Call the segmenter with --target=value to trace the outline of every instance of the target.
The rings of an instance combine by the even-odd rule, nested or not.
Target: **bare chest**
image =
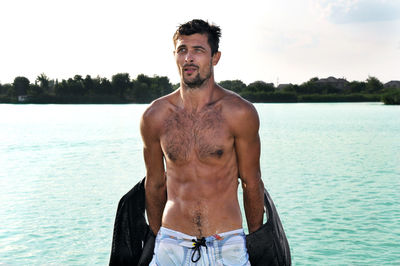
[[[161,140],[161,144],[165,155],[171,160],[176,162],[180,161],[184,162],[196,158],[201,160],[213,157],[216,158],[221,158],[224,154],[229,144],[229,131],[220,110],[216,109],[212,109],[198,113],[174,112],[166,120],[163,128],[164,130]]]

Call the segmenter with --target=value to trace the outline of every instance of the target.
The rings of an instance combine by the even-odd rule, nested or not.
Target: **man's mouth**
[[[185,73],[190,75],[191,74],[195,72],[198,68],[199,67],[195,66],[191,65],[192,66],[184,66],[183,69]]]

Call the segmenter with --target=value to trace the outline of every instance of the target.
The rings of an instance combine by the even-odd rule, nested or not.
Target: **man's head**
[[[182,85],[186,88],[199,88],[209,81],[214,82],[213,72],[213,68],[218,62],[221,54],[218,50],[219,38],[221,36],[219,27],[209,24],[202,20],[193,20],[181,25],[176,32],[173,39],[175,48],[174,52],[175,58],[181,78]]]
[[[211,25],[207,22],[203,20],[197,19],[193,20],[180,25],[176,31],[173,37],[174,44],[175,48],[177,41],[180,36],[185,35],[189,36],[198,33],[207,35],[208,39],[208,44],[210,45],[212,54],[213,55],[218,52],[219,46],[219,40],[221,36],[221,31],[219,27],[215,25]]]

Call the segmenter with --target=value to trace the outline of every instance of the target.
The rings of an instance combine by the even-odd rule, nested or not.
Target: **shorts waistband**
[[[192,236],[181,232],[166,228],[167,227],[160,227],[159,234],[163,235],[167,235],[174,238],[182,240],[187,240],[191,241],[194,239],[199,239],[195,236]],[[206,237],[205,238],[207,242],[217,240],[221,240],[228,236],[235,235],[244,235],[244,231],[243,228],[225,232]]]

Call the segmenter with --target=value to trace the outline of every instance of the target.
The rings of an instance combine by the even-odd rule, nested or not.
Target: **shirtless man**
[[[172,93],[154,101],[144,113],[141,122],[141,132],[144,144],[144,156],[147,172],[145,185],[146,193],[146,208],[148,220],[151,229],[157,236],[153,259],[150,265],[249,265],[244,233],[242,227],[242,217],[238,201],[237,192],[240,177],[243,189],[244,206],[249,232],[257,230],[263,223],[263,192],[264,186],[261,178],[259,162],[260,148],[258,115],[253,105],[236,94],[221,87],[214,81],[214,68],[222,55],[218,50],[220,28],[202,20],[194,20],[180,25],[173,37],[175,49],[174,54],[181,79],[180,88]]]

